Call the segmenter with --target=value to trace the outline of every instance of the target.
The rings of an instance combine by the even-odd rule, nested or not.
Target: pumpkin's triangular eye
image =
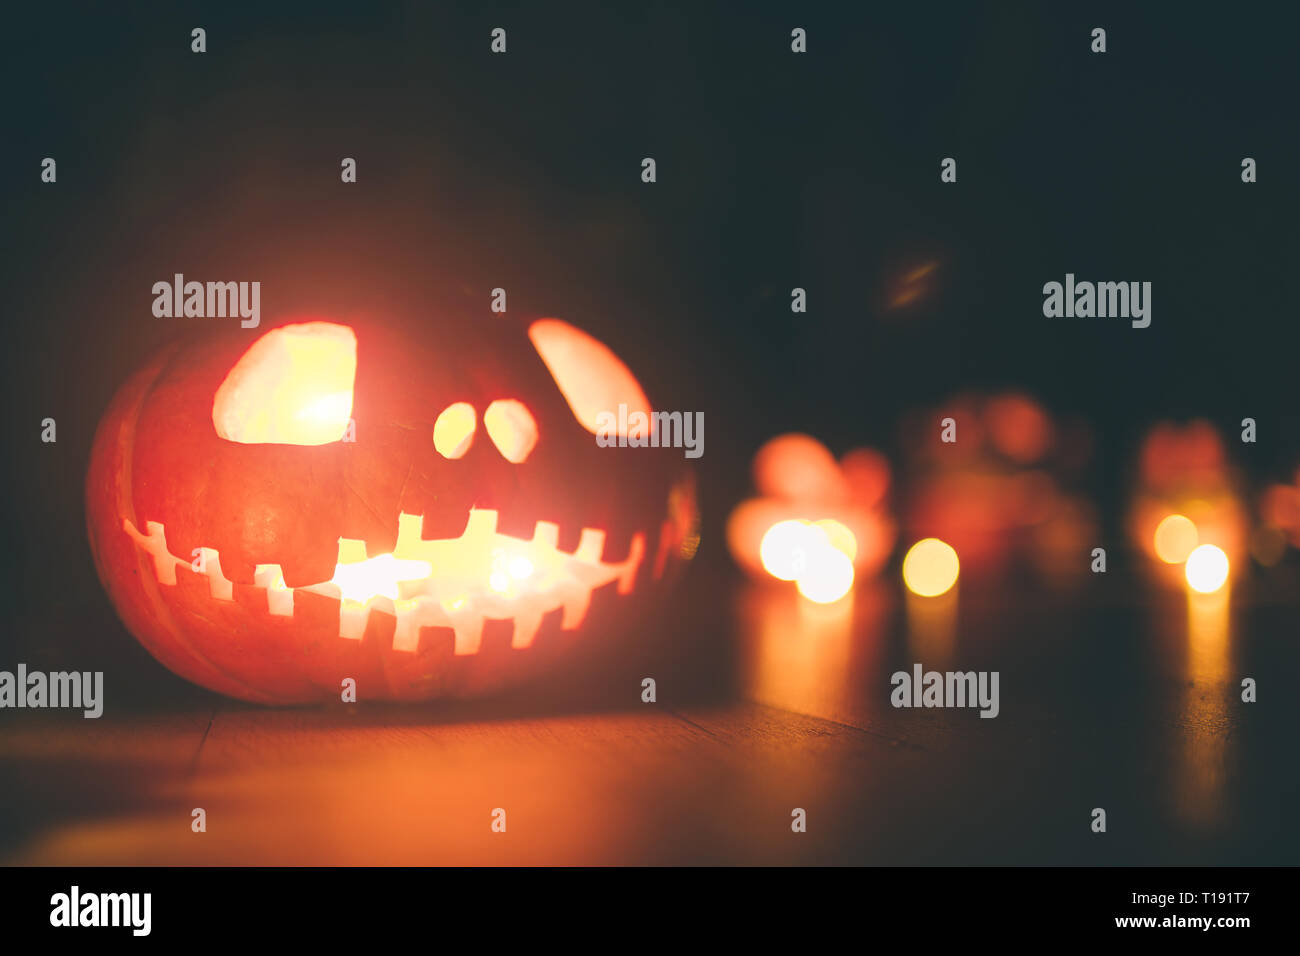
[[[625,423],[636,412],[641,412],[648,420],[650,413],[649,403],[639,383],[624,363],[603,343],[566,322],[556,319],[540,319],[531,324],[527,333],[579,423],[592,434],[609,434],[608,416]],[[627,416],[619,416],[619,405],[627,406]]]
[[[264,333],[241,357],[217,389],[213,405],[213,424],[218,436],[231,442],[319,445],[341,440],[345,436],[351,414],[356,366],[356,336],[350,327],[326,322],[313,322],[284,326]]]

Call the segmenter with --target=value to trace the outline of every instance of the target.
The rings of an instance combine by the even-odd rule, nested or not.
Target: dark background
[[[82,487],[93,430],[113,391],[153,348],[207,320],[153,318],[151,284],[180,272],[198,279],[261,280],[263,322],[286,312],[439,314],[452,310],[490,320],[489,289],[506,287],[511,315],[558,315],[590,329],[629,361],[657,405],[705,412],[703,567],[728,566],[720,534],[727,509],[748,491],[750,455],[765,438],[785,430],[811,431],[838,452],[858,443],[896,450],[903,413],[971,388],[1021,386],[1056,412],[1084,417],[1098,440],[1088,487],[1115,537],[1137,439],[1156,419],[1206,417],[1223,427],[1236,463],[1258,484],[1290,475],[1300,453],[1293,267],[1299,256],[1294,16],[1267,11],[1155,6],[836,4],[475,4],[471,10],[428,4],[179,5],[7,11],[0,288],[6,305],[3,606],[0,661],[52,669],[128,659],[166,693],[194,693],[162,672],[116,623],[94,575],[83,528]],[[1142,331],[1119,319],[1044,319],[1041,286],[1070,272],[1082,279],[1152,281],[1153,324]],[[926,294],[905,309],[889,305],[898,276],[927,261],[939,263]],[[1258,445],[1235,442],[1243,416],[1259,421]],[[508,54],[489,53],[490,29],[507,28]],[[808,289],[808,313],[789,312],[791,287]],[[791,27],[808,30],[809,53],[790,53]],[[356,157],[359,182],[340,184],[339,161]],[[958,183],[939,182],[940,159],[958,159]],[[42,157],[58,160],[58,184],[39,182]],[[1108,29],[1108,53],[1089,52],[1092,27]],[[41,418],[58,420],[58,444],[40,443]],[[1258,183],[1240,182],[1242,157],[1258,160]],[[207,53],[190,53],[192,27],[207,29]],[[639,181],[644,156],[657,159],[658,183]]]

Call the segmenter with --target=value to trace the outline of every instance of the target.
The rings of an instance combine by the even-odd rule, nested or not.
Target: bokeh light
[[[807,599],[820,604],[829,604],[839,600],[849,593],[854,583],[854,569],[851,561],[845,554],[831,546],[828,540],[822,546],[814,549],[808,554],[808,563],[796,582],[799,593]]]
[[[1045,410],[1029,396],[1013,393],[994,396],[985,407],[984,418],[990,443],[1003,455],[1017,464],[1027,464],[1040,460],[1047,452],[1052,442],[1052,423]]]
[[[835,519],[827,518],[814,522],[815,527],[819,528],[826,536],[829,543],[833,548],[846,556],[851,563],[857,558],[857,543],[854,534],[846,525]]]
[[[847,484],[833,455],[820,441],[808,435],[797,433],[790,433],[771,439],[760,448],[753,461],[753,471],[755,486],[762,495],[795,501],[842,502],[848,497]]]
[[[808,554],[817,547],[817,537],[825,535],[806,521],[792,519],[778,522],[770,527],[763,537],[760,546],[760,554],[763,566],[772,576],[785,581],[795,580],[807,566]]]
[[[1164,563],[1175,564],[1184,562],[1199,543],[1199,533],[1194,522],[1182,514],[1172,514],[1165,517],[1156,528],[1153,540],[1156,554]]]
[[[959,573],[959,561],[957,553],[950,545],[936,538],[925,538],[914,544],[905,557],[902,570],[904,581],[909,590],[921,596],[932,597],[945,593],[956,583]]]
[[[1229,559],[1223,550],[1212,544],[1204,544],[1194,549],[1188,557],[1185,566],[1185,574],[1188,585],[1194,590],[1200,593],[1212,593],[1220,589],[1226,581],[1229,573]]]
[[[764,535],[760,548],[763,565],[768,572],[778,579],[795,581],[800,594],[817,603],[831,603],[845,596],[852,588],[855,576],[853,562],[856,551],[856,542],[852,533],[846,526],[832,519],[825,519],[814,523],[797,519],[777,522]]]

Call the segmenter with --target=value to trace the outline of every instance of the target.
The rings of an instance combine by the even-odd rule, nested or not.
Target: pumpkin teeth
[[[574,630],[586,619],[594,589],[616,581],[618,594],[631,593],[645,554],[645,535],[634,534],[626,559],[614,562],[602,561],[607,533],[595,528],[582,528],[578,544],[572,553],[558,549],[559,527],[550,521],[536,521],[530,540],[497,533],[498,512],[490,509],[472,509],[463,532],[456,538],[423,539],[423,516],[399,514],[397,542],[391,554],[369,555],[363,540],[340,538],[338,560],[332,580],[299,588],[287,587],[279,564],[255,565],[253,585],[266,592],[268,614],[292,618],[295,592],[301,590],[339,600],[339,638],[361,640],[373,610],[395,617],[392,650],[416,652],[421,627],[451,627],[454,635],[454,654],[461,656],[479,652],[486,620],[513,620],[512,649],[531,647],[545,615],[561,609],[561,629]],[[176,567],[187,563],[168,551],[163,524],[148,521],[143,535],[125,518],[122,525],[141,551],[152,557],[158,582],[169,586],[177,584]],[[218,551],[203,547],[197,572],[208,578],[212,599],[233,601],[233,584],[222,575]]]

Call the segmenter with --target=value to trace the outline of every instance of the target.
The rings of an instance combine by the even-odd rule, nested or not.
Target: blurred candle
[[[958,602],[958,588],[954,587],[941,594],[931,597],[921,596],[909,590],[906,594],[907,635],[908,647],[913,659],[936,667],[946,665],[952,658],[955,647],[955,640]]]
[[[960,568],[959,556],[950,545],[936,538],[925,538],[913,545],[904,558],[902,575],[907,590],[906,601],[909,646],[915,658],[937,665],[945,663],[951,658],[955,643],[957,600],[957,584]]]
[[[1211,543],[1196,547],[1186,558],[1185,577],[1190,588],[1199,593],[1206,594],[1215,592],[1222,588],[1227,581],[1229,570],[1229,561],[1224,551]]]
[[[904,559],[902,571],[905,584],[911,592],[924,597],[934,597],[947,592],[957,582],[960,566],[957,553],[950,545],[936,538],[925,538],[913,545]]]
[[[1186,682],[1182,697],[1182,716],[1176,731],[1182,739],[1182,755],[1175,801],[1183,816],[1200,825],[1213,824],[1222,813],[1222,793],[1226,775],[1225,754],[1231,696],[1236,690],[1230,674],[1230,587],[1223,586],[1204,594],[1189,585],[1187,596],[1187,637]]]
[[[1155,552],[1158,558],[1165,563],[1176,564],[1184,562],[1198,545],[1199,537],[1196,525],[1186,516],[1179,514],[1171,514],[1162,519],[1154,533],[1153,543]]]
[[[740,689],[746,698],[780,708],[836,720],[856,720],[883,707],[884,697],[873,692],[884,679],[882,659],[886,645],[883,637],[892,609],[883,582],[870,582],[841,601],[826,605],[810,603],[788,588],[771,584],[751,583],[741,590],[738,619]]]

